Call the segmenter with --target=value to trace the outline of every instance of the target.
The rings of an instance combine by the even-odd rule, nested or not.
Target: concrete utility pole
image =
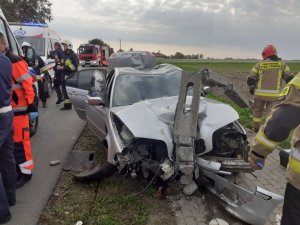
[[[119,44],[120,48],[119,46],[119,51],[121,51],[122,50],[121,45],[121,38],[117,38],[119,39]]]

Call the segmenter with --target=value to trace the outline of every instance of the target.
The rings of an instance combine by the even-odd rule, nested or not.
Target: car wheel
[[[52,91],[52,78],[49,76],[48,75],[46,79],[47,79],[46,93],[46,97],[49,97],[47,98],[51,97]]]
[[[77,181],[83,182],[87,182],[100,181],[106,178],[113,176],[117,171],[117,166],[108,162],[106,162],[102,165],[98,164],[93,168],[92,169],[77,173],[74,173],[73,176]]]
[[[36,133],[38,128],[38,124],[39,120],[38,117],[33,121],[29,120],[30,130],[30,137],[34,136]]]
[[[30,136],[31,137],[37,132],[38,126],[38,116],[34,121],[30,121],[30,118],[29,120]],[[33,86],[34,94],[35,92],[34,104],[38,110],[38,107],[39,99],[37,94],[37,90],[35,86]]]

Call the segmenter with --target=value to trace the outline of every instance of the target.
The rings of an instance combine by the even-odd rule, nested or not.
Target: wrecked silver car
[[[70,98],[79,116],[87,121],[89,127],[103,142],[107,148],[108,158],[108,163],[103,166],[99,165],[91,170],[76,174],[75,178],[80,181],[100,180],[108,176],[116,169],[120,171],[125,169],[133,178],[139,174],[147,178],[151,176],[164,182],[176,177],[180,179],[183,186],[183,192],[188,195],[193,194],[197,189],[199,185],[204,185],[213,193],[218,196],[225,205],[225,209],[237,217],[251,224],[263,225],[275,207],[282,201],[282,197],[275,194],[259,188],[253,193],[238,186],[225,178],[241,172],[251,172],[251,168],[245,160],[248,153],[248,141],[245,131],[238,121],[239,117],[236,111],[227,105],[206,97],[207,89],[203,84],[209,84],[214,76],[207,69],[197,73],[186,73],[176,66],[163,64],[151,68],[116,67],[107,74],[102,70],[96,69],[82,70],[67,81],[67,90]],[[229,86],[225,85],[230,96],[235,95]]]

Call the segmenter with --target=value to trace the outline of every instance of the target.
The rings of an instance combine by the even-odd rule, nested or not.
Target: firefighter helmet
[[[23,42],[21,47],[23,48],[24,47],[31,47],[31,44],[27,42]]]
[[[264,60],[265,59],[273,55],[276,55],[277,57],[277,52],[276,48],[272,45],[268,45],[265,47],[264,48],[262,52],[262,56]]]
[[[68,49],[72,49],[73,47],[73,45],[71,41],[67,39],[63,40],[62,43],[61,41],[62,45],[66,45]]]

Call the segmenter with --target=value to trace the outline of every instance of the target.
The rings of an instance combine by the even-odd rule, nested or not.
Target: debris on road
[[[50,166],[55,166],[60,164],[62,162],[58,160],[53,160],[51,161],[50,162]]]

